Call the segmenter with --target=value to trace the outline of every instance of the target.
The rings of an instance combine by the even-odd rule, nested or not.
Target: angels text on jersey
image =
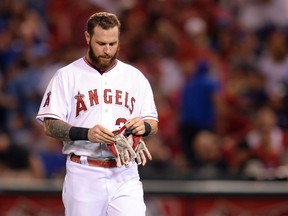
[[[130,96],[128,92],[125,92],[121,90],[104,89],[103,92],[103,102],[106,104],[113,104],[122,106],[129,110],[130,115],[133,111],[136,100],[135,98]],[[74,97],[76,101],[75,105],[76,113],[76,118],[82,111],[86,112],[89,108],[100,104],[99,96],[97,88],[92,90],[89,90],[86,95],[88,95],[89,99],[88,102],[84,100],[85,94],[84,94],[79,91],[78,92]],[[47,92],[47,97],[43,106],[44,107],[49,106],[50,102],[51,91]]]

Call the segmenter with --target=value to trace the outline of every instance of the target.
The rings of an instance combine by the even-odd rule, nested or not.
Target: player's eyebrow
[[[105,42],[97,41],[96,43],[100,45],[107,45],[105,44],[113,45],[117,44],[117,41],[111,42]]]

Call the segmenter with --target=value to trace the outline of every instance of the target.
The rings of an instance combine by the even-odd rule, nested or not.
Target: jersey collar
[[[102,75],[102,74],[107,72],[113,69],[117,64],[118,60],[116,59],[114,64],[112,65],[111,66],[111,67],[105,70],[101,70],[97,67],[91,64],[86,57],[85,55],[83,58],[83,59],[86,64],[96,70]]]

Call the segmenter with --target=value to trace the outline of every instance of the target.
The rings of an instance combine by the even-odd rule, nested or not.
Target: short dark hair
[[[105,12],[99,12],[97,13],[93,13],[95,14],[91,15],[87,22],[86,31],[91,35],[93,35],[94,28],[97,26],[99,26],[104,29],[106,30],[114,27],[117,26],[119,30],[119,34],[121,25],[119,20],[116,15],[111,13]]]

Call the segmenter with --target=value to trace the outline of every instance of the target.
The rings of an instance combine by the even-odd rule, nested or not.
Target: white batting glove
[[[152,160],[152,157],[144,141],[143,137],[139,136],[136,136],[131,134],[130,136],[134,136],[132,137],[133,141],[133,149],[134,149],[137,156],[136,155],[136,160],[138,165],[142,164],[144,167],[147,162],[147,157],[150,160]]]
[[[128,166],[130,161],[134,162],[137,156],[131,145],[128,141],[126,136],[124,135],[126,127],[125,126],[120,129],[116,131],[114,131],[116,141],[112,144],[108,144],[107,146],[113,153],[115,155],[115,159],[118,167],[121,167],[123,163],[126,166]]]
[[[121,134],[115,135],[116,143],[115,141],[115,146],[117,149],[119,153],[120,158],[124,165],[128,166],[128,164],[130,161],[134,161],[137,156],[135,152],[125,136],[124,137],[123,133],[119,133]]]

